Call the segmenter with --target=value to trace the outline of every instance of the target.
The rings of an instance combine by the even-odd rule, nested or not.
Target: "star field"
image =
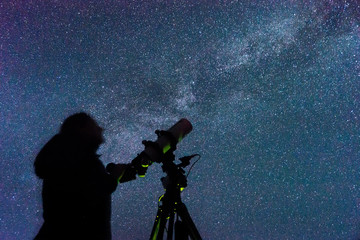
[[[129,162],[143,150],[141,140],[156,140],[155,129],[167,129],[183,116],[192,122],[194,129],[179,145],[175,153],[177,157],[198,153],[203,156],[192,170],[182,197],[203,239],[360,239],[360,6],[357,0],[219,1],[56,1],[15,1],[0,3],[0,239],[33,239],[42,224],[41,181],[35,177],[33,162],[41,147],[55,134],[66,117],[78,111],[88,111],[105,129],[106,142],[99,150],[102,162]],[[112,225],[113,239],[148,239],[155,219],[158,197],[164,192],[160,180],[163,175],[160,165],[155,163],[149,168],[145,178],[119,185],[112,197]]]

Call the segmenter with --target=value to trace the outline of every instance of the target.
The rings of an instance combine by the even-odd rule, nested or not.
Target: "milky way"
[[[195,129],[178,145],[177,157],[197,153],[203,156],[192,170],[182,197],[203,239],[358,239],[360,235],[360,28],[360,9],[357,0],[221,1],[77,1],[22,1],[18,0],[0,4],[0,239],[33,239],[42,224],[41,182],[34,174],[33,161],[42,146],[57,132],[62,121],[71,114],[80,111],[89,112],[105,129],[106,142],[99,150],[103,162],[128,162],[143,150],[141,140],[156,140],[155,130],[168,128],[182,117],[188,118]],[[155,163],[149,169],[146,178],[120,185],[113,195],[112,225],[113,239],[147,239],[150,235],[157,209],[157,201],[163,190],[160,179],[163,175],[160,164]]]

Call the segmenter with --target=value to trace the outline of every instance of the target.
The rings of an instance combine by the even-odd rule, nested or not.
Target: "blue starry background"
[[[0,239],[33,239],[42,224],[41,182],[34,174],[33,161],[42,146],[55,134],[66,117],[78,111],[88,111],[105,129],[106,142],[99,150],[103,162],[129,163],[143,148],[141,140],[156,140],[155,130],[168,128],[183,116],[192,122],[194,129],[178,146],[177,157],[197,153],[203,156],[192,170],[182,197],[203,239],[360,239],[360,135],[360,9],[358,0],[331,0],[183,1],[56,0],[44,1],[13,0],[0,2],[0,235]],[[152,164],[145,178],[120,185],[112,198],[112,225],[113,239],[148,239],[157,210],[157,199],[163,192],[160,179],[163,175],[160,164]]]

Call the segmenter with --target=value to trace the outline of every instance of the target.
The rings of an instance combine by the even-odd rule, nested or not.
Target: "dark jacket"
[[[91,149],[80,139],[66,137],[59,134],[56,135],[45,145],[36,158],[34,165],[36,175],[43,180],[42,198],[43,202],[43,213],[44,223],[35,239],[99,239],[104,240],[111,239],[111,193],[117,188],[117,180],[107,173],[103,164],[96,153],[96,149]]]

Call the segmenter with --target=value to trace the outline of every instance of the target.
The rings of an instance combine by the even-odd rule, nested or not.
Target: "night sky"
[[[128,163],[143,150],[142,140],[156,140],[155,129],[167,129],[181,118],[188,118],[193,124],[193,130],[179,145],[175,153],[177,157],[198,153],[203,156],[192,169],[182,197],[203,239],[360,239],[360,9],[358,0],[297,0],[191,1],[53,0],[46,1],[26,0],[0,1],[0,239],[33,239],[42,224],[41,181],[34,175],[33,162],[41,147],[57,132],[63,120],[71,114],[81,111],[89,112],[105,129],[106,142],[98,151],[103,162]],[[159,164],[153,163],[145,178],[119,185],[112,198],[112,225],[113,239],[148,239],[155,219],[158,198],[164,191],[159,179],[164,175]]]

